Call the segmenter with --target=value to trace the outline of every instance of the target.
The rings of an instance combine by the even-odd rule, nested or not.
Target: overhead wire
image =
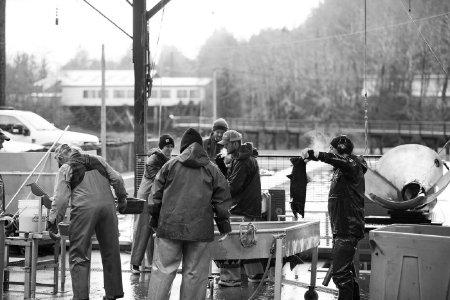
[[[412,15],[402,0],[400,0],[402,6],[407,14],[409,18],[412,22],[417,28],[419,34],[433,55],[435,59],[438,63],[442,69],[445,74],[447,74],[447,72],[443,64],[439,59],[429,43],[425,37],[420,29],[420,28],[416,23],[416,22],[412,17]]]
[[[233,46],[221,47],[212,47],[209,49],[218,49],[225,50],[238,49],[249,48],[247,49],[261,48],[274,47],[288,45],[294,45],[313,42],[318,42],[335,39],[340,39],[353,36],[365,34],[365,32],[369,33],[378,31],[387,30],[398,27],[409,25],[415,22],[420,22],[443,17],[447,17],[450,15],[450,11],[430,16],[413,20],[382,26],[375,27],[364,30],[326,36],[314,38],[308,38],[294,41],[290,42],[268,43],[262,43],[258,44]]]
[[[82,0],[98,13],[111,23],[126,35],[132,39],[134,38],[123,29],[113,21],[110,19],[99,10],[86,0]]]

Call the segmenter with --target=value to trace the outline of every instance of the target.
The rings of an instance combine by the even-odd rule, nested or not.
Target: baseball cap
[[[9,141],[10,139],[10,138],[0,127],[0,138],[3,138],[4,140]]]
[[[242,135],[238,132],[234,130],[228,130],[223,134],[222,139],[218,144],[225,145],[229,143],[234,141],[238,141],[242,140]]]

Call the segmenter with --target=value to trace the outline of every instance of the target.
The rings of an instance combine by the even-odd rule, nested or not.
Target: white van
[[[56,128],[54,125],[35,113],[30,111],[0,108],[0,128],[7,132],[11,133],[11,139],[15,141],[31,143],[47,146],[51,146],[62,134],[63,130]],[[70,131],[66,131],[59,141],[58,145],[64,143],[81,147],[82,149],[91,150],[99,148],[99,138],[94,135]]]

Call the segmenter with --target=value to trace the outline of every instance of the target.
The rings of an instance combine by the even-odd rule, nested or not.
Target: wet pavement
[[[121,251],[123,282],[125,296],[124,299],[147,299],[148,286],[151,274],[149,270],[137,275],[131,273],[130,268],[130,253],[127,251]],[[212,287],[212,295],[209,287],[207,291],[207,299],[224,300],[243,300],[249,298],[258,285],[257,283],[248,283],[245,279],[241,287],[219,287],[217,283],[217,276],[214,277]],[[103,285],[103,273],[99,250],[93,250],[92,255],[92,260],[90,284],[90,299],[102,299],[104,294]],[[36,287],[36,297],[33,299],[72,299],[72,293],[69,268],[66,268],[66,280],[63,292],[59,285],[59,292],[55,295],[52,294],[52,288],[40,286]],[[309,267],[311,263],[305,262],[304,264],[298,265],[291,271],[288,263],[283,268],[283,273],[286,279],[294,280],[304,283],[309,283],[310,277]],[[325,272],[320,272],[325,262],[320,260],[318,264],[317,282],[318,286],[317,290],[320,300],[333,300],[338,292],[331,281],[327,291],[320,284],[325,276]],[[303,296],[307,289],[302,287],[286,285],[282,288],[281,300],[293,300],[304,299]],[[10,291],[4,291],[3,299],[24,299],[23,286],[15,285],[10,285]],[[273,299],[274,289],[273,283],[269,282],[265,283],[261,291],[255,299],[264,300]],[[53,279],[53,272],[50,270],[37,270],[37,283],[52,283]],[[179,290],[181,282],[181,274],[177,274],[173,284],[170,300],[174,300],[179,299]],[[23,281],[24,274],[16,271],[10,273],[10,281]],[[360,284],[367,294],[368,280],[363,277],[360,280]],[[218,273],[218,269],[213,265],[212,271],[213,275]],[[367,295],[361,298],[368,300]],[[39,258],[45,259],[46,257]]]

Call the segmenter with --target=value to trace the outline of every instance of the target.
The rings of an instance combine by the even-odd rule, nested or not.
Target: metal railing
[[[328,194],[330,186],[330,181],[332,173],[332,166],[319,162],[311,162],[307,164],[307,174],[309,178],[307,189],[305,207],[305,221],[320,221],[321,242],[320,248],[330,248],[332,236],[328,212]],[[260,169],[262,193],[271,190],[284,190],[285,198],[285,205],[284,209],[286,215],[292,215],[289,202],[290,200],[290,180],[285,176],[291,173],[292,169],[292,165],[289,159],[293,156],[267,155],[262,155],[257,158]],[[135,177],[136,191],[141,180],[144,169],[145,155],[138,155],[136,158],[136,170]],[[374,168],[380,156],[363,156],[370,167]]]

